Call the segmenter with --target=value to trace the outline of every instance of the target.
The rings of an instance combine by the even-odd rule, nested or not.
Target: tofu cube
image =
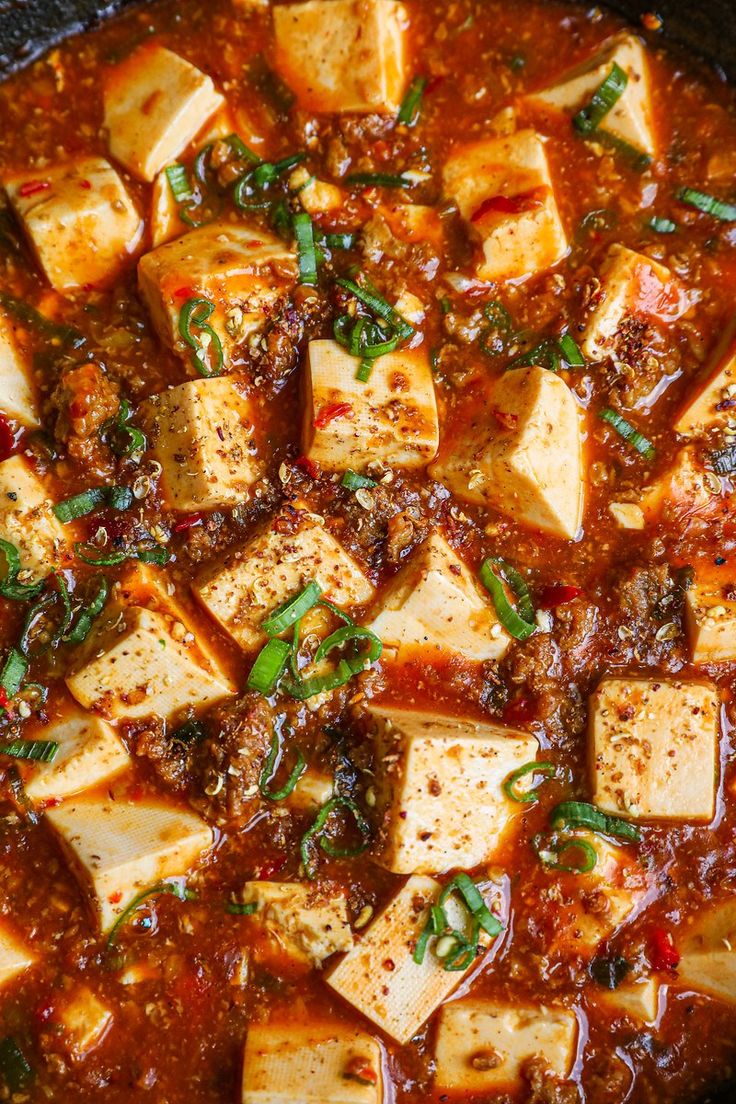
[[[108,931],[137,894],[162,880],[186,876],[213,842],[213,833],[209,826],[195,814],[172,805],[147,799],[139,801],[108,795],[99,796],[92,794],[72,799],[46,811],[46,819],[57,834],[83,887],[88,893],[93,911],[102,933]]]
[[[242,896],[243,903],[257,905],[253,921],[278,944],[282,953],[317,968],[332,954],[349,950],[354,945],[344,897],[333,897],[310,886],[292,882],[282,883],[255,881],[246,883]]]
[[[444,192],[455,199],[463,219],[480,235],[484,256],[477,266],[478,279],[490,281],[521,281],[558,263],[567,252],[568,244],[557,206],[543,139],[532,130],[522,130],[513,134],[460,146],[446,162],[443,173]]]
[[[378,776],[381,808],[384,814],[380,863],[396,873],[436,874],[451,869],[471,869],[496,856],[509,824],[522,807],[506,798],[501,785],[513,770],[536,759],[538,745],[534,736],[495,724],[460,720],[441,714],[372,705],[368,714],[378,736]]]
[[[59,165],[7,178],[3,182],[11,205],[22,225],[37,259],[49,282],[58,292],[64,292],[107,283],[117,275],[138,244],[143,230],[143,223],[121,179],[111,165],[102,158],[88,157],[72,163]]]
[[[486,592],[482,591],[474,576],[439,532],[433,532],[382,592],[373,612],[370,627],[386,647],[395,649],[418,648],[431,649],[440,656],[448,652],[459,653],[467,660],[501,659],[512,640],[500,623]]]
[[[596,991],[596,1003],[602,1006],[618,1016],[624,1016],[635,1022],[653,1024],[657,1021],[659,1012],[660,985],[656,977],[644,975],[630,981],[626,980],[613,989],[602,988]]]
[[[397,202],[383,204],[378,210],[378,216],[387,223],[392,234],[400,240],[410,244],[428,243],[437,250],[442,250],[444,239],[442,220],[436,208],[418,204]]]
[[[288,807],[305,812],[315,812],[325,804],[334,794],[334,785],[332,776],[318,771],[309,766],[301,776],[297,785],[286,800]]]
[[[698,575],[686,593],[685,606],[686,629],[694,663],[718,663],[736,660],[736,600],[725,596],[724,591],[732,592],[730,587],[725,587],[714,579]]]
[[[0,921],[0,987],[5,985],[34,964],[35,958],[25,946],[18,940],[8,924],[4,921]]]
[[[50,725],[28,733],[33,738],[56,741],[60,746],[53,761],[29,764],[24,783],[26,794],[35,803],[55,802],[109,780],[130,765],[131,760],[121,740],[113,728],[100,718],[69,705]]]
[[[20,555],[22,570],[31,572],[34,579],[46,576],[54,566],[65,565],[70,555],[62,525],[56,518],[44,487],[26,460],[18,454],[0,463],[0,537],[17,547]]]
[[[205,298],[216,307],[206,323],[215,331],[222,345],[224,369],[230,365],[238,345],[273,317],[298,277],[294,252],[274,235],[252,226],[222,222],[212,223],[158,247],[141,258],[138,268],[139,287],[155,327],[163,342],[189,362],[194,352],[180,335],[179,325],[182,308],[193,298]],[[196,340],[201,332],[193,321],[190,331]]]
[[[246,1040],[243,1071],[242,1104],[371,1104],[382,1104],[384,1099],[383,1082],[383,1056],[380,1044],[368,1034],[341,1024],[289,1022],[285,1023],[250,1024]]]
[[[35,390],[29,360],[16,340],[14,323],[0,310],[0,411],[12,420],[17,421],[22,425],[31,427],[40,425]]]
[[[250,488],[262,475],[263,467],[257,460],[253,409],[249,401],[242,395],[231,377],[224,376],[185,382],[153,397],[142,404],[139,411],[140,420],[149,433],[149,445],[155,458],[162,466],[163,493],[166,504],[174,510],[189,511],[234,506],[248,500]]]
[[[326,979],[329,986],[388,1035],[402,1045],[408,1043],[424,1023],[476,965],[472,962],[466,971],[447,971],[430,946],[421,965],[413,960],[413,951],[427,921],[429,906],[436,903],[442,885],[430,878],[412,876]],[[467,934],[467,911],[451,897],[444,907],[451,927]]]
[[[646,520],[643,512],[640,506],[635,503],[623,502],[612,502],[609,503],[609,511],[619,527],[619,528],[629,530],[643,530],[646,524]]]
[[[86,1057],[103,1039],[112,1023],[113,1017],[112,1013],[86,986],[79,988],[69,1000],[65,1001],[61,1008],[55,1014],[54,1023],[60,1030],[63,1041],[73,1059],[80,1060]]]
[[[338,186],[314,177],[304,165],[300,165],[291,174],[289,178],[289,189],[292,194],[296,195],[302,208],[312,215],[335,212],[341,210],[347,199],[347,193]]]
[[[699,913],[692,926],[678,943],[681,956],[678,968],[678,980],[680,984],[729,1003],[736,1004],[736,899],[731,895],[721,902],[711,906]]]
[[[405,88],[407,73],[405,30],[408,24],[406,10],[395,0],[308,0],[274,7],[273,14],[276,43],[276,66],[280,75],[295,93],[303,110],[329,113],[395,113],[399,108]]]
[[[649,71],[646,50],[640,40],[632,35],[626,35],[615,39],[590,59],[567,73],[554,86],[532,94],[529,99],[562,112],[575,113],[588,104],[597,88],[606,80],[614,62],[627,74],[628,80],[625,90],[604,120],[602,128],[641,152],[654,156],[658,150],[653,115]]]
[[[325,527],[322,518],[311,512],[305,502],[296,502],[294,506],[279,514],[248,543],[207,568],[194,585],[194,592],[204,607],[228,634],[245,650],[254,650],[267,640],[260,625],[279,605],[298,594],[309,581],[316,580],[322,588],[323,595],[343,609],[366,604],[374,596],[374,588],[358,565]]]
[[[717,690],[712,684],[657,678],[623,678],[604,678],[589,702],[593,802],[604,811],[636,819],[650,819],[710,821],[714,813],[718,763],[719,701]]]
[[[302,452],[327,470],[364,469],[371,461],[382,460],[391,465],[409,468],[423,468],[436,454],[439,441],[439,428],[435,391],[427,353],[423,348],[399,350],[376,359],[368,382],[361,382],[356,376],[360,362],[333,340],[318,340],[309,342],[305,386]]]
[[[706,470],[702,458],[693,445],[688,445],[678,451],[674,462],[652,485],[644,490],[639,502],[647,523],[661,519],[667,522],[689,526],[696,523],[703,523],[717,512],[722,503],[722,481],[714,472]]]
[[[430,474],[463,500],[495,509],[517,521],[567,540],[576,539],[582,521],[584,494],[582,458],[583,426],[577,402],[563,379],[539,366],[508,371],[494,384],[484,403],[478,401],[459,435],[430,468]]]
[[[557,1078],[566,1079],[572,1070],[577,1040],[577,1020],[573,1011],[555,1006],[533,1007],[518,1004],[508,1005],[494,1000],[464,998],[447,1003],[440,1012],[435,1048],[435,1090],[491,1094],[517,1091],[525,1087],[524,1068],[532,1060],[541,1060],[548,1071]]]
[[[676,433],[690,437],[713,428],[722,428],[735,416],[736,406],[736,317],[728,327],[701,379],[694,381],[693,386],[688,387],[688,397],[675,423]]]
[[[138,178],[150,182],[162,168],[174,160],[189,144],[211,116],[223,105],[224,99],[216,90],[210,77],[172,51],[154,43],[146,43],[135,50],[122,62],[108,71],[104,88],[104,125],[109,133],[109,148],[112,156]]]
[[[630,319],[642,318],[668,324],[675,322],[689,309],[693,300],[669,269],[657,262],[622,245],[617,244],[610,247],[599,273],[599,288],[591,300],[584,323],[580,345],[585,356],[594,362],[617,355],[617,346],[623,326]]]

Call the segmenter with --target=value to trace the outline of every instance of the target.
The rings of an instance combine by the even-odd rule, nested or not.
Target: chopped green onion
[[[148,547],[138,549],[130,553],[130,557],[145,563],[153,563],[162,566],[168,563],[171,558],[171,553],[165,546],[158,544],[154,544]]]
[[[318,282],[317,267],[317,261],[312,220],[307,212],[299,212],[293,216],[292,221],[298,249],[299,281],[301,285],[316,286]]]
[[[248,147],[236,133],[230,133],[224,140],[229,147],[235,158],[241,160],[248,160],[255,164],[259,163],[260,159],[258,155]]]
[[[274,638],[269,640],[255,659],[247,680],[247,688],[258,691],[265,696],[269,696],[283,675],[291,653],[291,646],[288,642]]]
[[[215,305],[211,300],[201,297],[193,297],[186,301],[182,307],[179,315],[178,330],[181,337],[192,350],[191,359],[193,365],[200,374],[206,377],[220,374],[224,361],[222,343],[217,333],[207,322],[215,310]],[[207,345],[200,338],[192,333],[192,326],[196,326],[202,334],[210,338]]]
[[[192,898],[191,893],[177,883],[162,881],[140,892],[133,899],[118,917],[109,933],[105,950],[110,951],[116,942],[121,929],[131,918],[142,902],[153,896],[162,895],[172,895],[182,902]]]
[[[512,801],[523,804],[536,802],[538,799],[537,790],[545,778],[554,776],[555,768],[553,764],[548,762],[538,762],[534,761],[523,765],[510,773],[504,781],[502,787],[504,793]],[[518,784],[523,778],[531,774],[538,774],[543,776],[535,786],[524,789],[519,789]]]
[[[181,163],[175,163],[165,168],[166,175],[174,200],[179,204],[192,198],[193,194],[189,181],[186,168]]]
[[[505,562],[495,557],[488,557],[481,566],[480,573],[481,581],[492,597],[498,618],[506,630],[517,640],[526,640],[536,629],[534,614],[526,585],[520,575]],[[503,578],[516,595],[519,605],[519,611],[515,610],[508,599],[503,582]],[[494,566],[501,571],[502,578],[496,575],[493,569]]]
[[[61,523],[67,523],[89,514],[104,504],[115,510],[122,511],[128,509],[133,501],[133,494],[130,487],[115,486],[107,488],[91,488],[54,505],[52,510]]]
[[[306,679],[290,679],[285,682],[285,689],[290,696],[299,701],[305,701],[312,697],[338,689],[347,683],[356,673],[347,661],[341,660],[336,668],[331,672],[324,674],[312,676]]]
[[[499,300],[495,299],[484,304],[482,312],[485,317],[493,328],[501,334],[507,336],[511,334],[513,330],[513,322],[510,313]]]
[[[607,423],[629,444],[638,452],[648,460],[653,460],[656,455],[656,450],[650,441],[617,412],[609,408],[604,408],[599,414],[600,418]]]
[[[583,874],[590,872],[596,865],[598,860],[598,855],[594,846],[586,840],[574,836],[561,838],[556,836],[550,840],[537,835],[531,842],[543,864],[551,869],[566,873]],[[582,858],[582,862],[563,862],[563,856],[570,852],[577,852]]]
[[[554,372],[560,371],[561,363],[561,353],[560,342],[553,338],[545,338],[529,351],[517,355],[508,365],[508,370],[536,365]]]
[[[312,850],[315,843],[329,856],[338,858],[353,857],[363,853],[370,844],[371,829],[359,808],[353,800],[347,797],[338,795],[331,798],[321,807],[314,822],[302,838],[300,845],[300,852],[306,876],[312,880],[316,874],[316,867]],[[363,839],[357,847],[338,848],[324,835],[330,815],[337,809],[344,809],[352,814],[356,826]]]
[[[111,435],[109,443],[112,450],[116,455],[129,456],[145,451],[147,444],[145,436],[138,428],[127,424],[132,414],[132,408],[127,399],[121,399],[117,415],[103,426],[101,432],[102,439],[106,440]]]
[[[404,176],[394,174],[361,172],[348,175],[346,178],[346,184],[358,187],[378,187],[400,189],[410,188],[412,181]]]
[[[360,489],[366,489],[375,488],[377,485],[376,481],[348,469],[345,472],[341,480],[341,486],[352,491]]]
[[[52,762],[58,753],[59,745],[57,741],[43,740],[18,740],[7,743],[0,743],[0,755],[22,760],[44,762]]]
[[[390,324],[396,331],[400,340],[405,341],[414,335],[415,331],[414,327],[405,319],[372,287],[363,287],[348,279],[341,278],[336,281],[337,285],[348,291],[372,312]]]
[[[81,333],[72,327],[61,324],[54,323],[24,301],[0,291],[0,305],[9,313],[27,325],[37,330],[53,341],[58,342],[62,345],[77,348],[84,344],[86,339]]]
[[[324,243],[329,249],[346,250],[353,249],[355,242],[355,234],[347,232],[337,232],[333,233],[326,233],[324,236]]]
[[[206,737],[206,730],[202,722],[194,719],[191,719],[180,726],[171,733],[171,740],[176,741],[185,745],[193,745],[202,742]]]
[[[436,905],[430,907],[428,919],[413,952],[413,961],[420,965],[424,960],[430,938],[446,935],[455,942],[441,958],[445,970],[449,972],[464,971],[471,965],[478,953],[479,939],[481,928],[493,939],[503,930],[503,926],[487,907],[477,886],[467,874],[459,873],[441,891]],[[449,930],[449,923],[444,906],[453,893],[459,893],[470,915],[470,939],[458,930]]]
[[[567,801],[559,804],[552,811],[550,815],[550,822],[553,827],[582,827],[626,840],[637,842],[641,839],[641,833],[637,826],[621,818],[604,813],[593,805],[588,803],[575,801]]]
[[[587,135],[598,129],[602,121],[614,107],[625,91],[628,83],[628,75],[615,61],[610,71],[603,81],[594,92],[590,102],[573,117],[573,125],[582,134]]]
[[[280,743],[278,733],[274,731],[271,744],[259,781],[259,790],[264,798],[273,802],[281,801],[289,797],[294,790],[300,778],[306,769],[306,763],[301,752],[297,747],[297,760],[287,780],[281,789],[274,791],[269,788],[269,784],[272,779],[278,766],[277,761],[280,750]]]
[[[416,76],[412,80],[402,101],[397,117],[398,125],[414,126],[418,121],[421,111],[423,95],[429,79],[423,76]]]
[[[610,148],[627,162],[632,170],[638,173],[644,172],[651,165],[653,158],[647,153],[639,150],[624,140],[604,129],[597,129],[592,136],[592,140]]]
[[[12,646],[0,671],[0,686],[8,698],[14,697],[17,693],[28,670],[29,664],[24,655],[17,649]]]
[[[108,553],[101,552],[95,545],[88,542],[75,542],[74,547],[75,554],[83,562],[93,566],[116,566],[130,559],[136,559],[142,562],[153,563],[160,565],[166,564],[171,559],[171,554],[164,546],[155,544],[149,547],[143,548],[112,551]]]
[[[21,1092],[34,1077],[33,1069],[14,1038],[7,1036],[0,1040],[0,1077],[4,1082],[7,1089],[13,1094]]]
[[[736,221],[736,205],[695,189],[684,186],[677,191],[676,197],[679,201],[721,221],[730,222]]]
[[[559,349],[566,363],[571,367],[585,367],[585,359],[578,345],[569,333],[562,336],[559,341]]]
[[[0,582],[0,596],[15,601],[26,601],[31,600],[40,594],[44,586],[43,580],[30,584],[23,584],[16,581],[21,568],[21,563],[19,551],[13,544],[0,538],[0,551],[4,555],[6,563],[6,575]]]
[[[108,580],[100,574],[97,578],[97,591],[86,609],[81,610],[76,622],[64,639],[69,643],[76,645],[84,642],[89,634],[94,620],[102,612],[109,593],[109,585]]]
[[[352,660],[346,660],[354,674],[359,673],[380,659],[383,648],[382,642],[370,629],[353,624],[349,624],[337,630],[325,639],[319,646],[315,654],[314,662],[318,663],[328,655],[332,650],[345,644],[364,639],[370,643],[367,652]]]
[[[321,585],[312,579],[301,592],[278,607],[263,621],[261,628],[269,637],[279,636],[311,609],[319,602],[322,592]]]
[[[230,915],[249,916],[257,912],[258,908],[258,903],[256,902],[242,903],[234,902],[228,902],[226,910]]]
[[[61,643],[69,629],[73,617],[69,592],[64,577],[56,572],[52,572],[47,579],[56,582],[56,590],[50,590],[38,600],[34,606],[27,613],[21,633],[19,649],[28,659],[35,659],[51,650]],[[61,612],[55,625],[51,621],[51,628],[46,621],[45,612],[56,608],[60,603]],[[41,646],[31,651],[31,644],[36,636],[41,637]],[[42,632],[33,633],[41,617]]]
[[[649,220],[647,225],[655,232],[665,234],[670,234],[676,232],[677,228],[677,224],[670,219],[664,217],[652,216]]]

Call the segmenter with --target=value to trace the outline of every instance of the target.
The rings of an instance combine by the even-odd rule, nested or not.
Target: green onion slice
[[[600,418],[611,426],[619,435],[625,441],[648,460],[653,460],[657,453],[651,442],[620,414],[610,408],[604,408],[599,414]]]
[[[547,762],[538,762],[534,761],[523,765],[510,773],[504,781],[502,787],[504,793],[512,801],[523,804],[533,803],[538,800],[537,790],[546,778],[552,777],[555,772],[554,764]],[[518,784],[524,777],[537,774],[542,776],[535,786],[530,786],[524,789],[519,788]]]
[[[348,291],[373,313],[382,318],[392,326],[402,341],[408,340],[415,332],[414,327],[395,310],[373,287],[362,287],[350,279],[341,278],[336,281],[337,285]]]
[[[268,641],[256,658],[247,679],[247,688],[258,691],[265,696],[270,695],[284,674],[291,652],[291,646],[289,642],[274,638]]]
[[[14,697],[18,692],[29,667],[29,663],[23,654],[16,648],[12,646],[0,671],[0,686],[9,699]]]
[[[614,107],[625,91],[628,83],[628,75],[615,61],[610,71],[603,81],[594,92],[590,102],[573,117],[573,126],[582,134],[589,134],[598,129],[602,121]]]
[[[370,826],[355,802],[347,797],[338,795],[329,799],[320,809],[314,822],[302,838],[300,845],[301,858],[307,878],[313,879],[316,875],[316,867],[314,851],[314,845],[318,844],[324,852],[330,856],[339,858],[354,857],[364,852],[370,844],[371,831]],[[333,844],[325,834],[329,818],[337,809],[343,809],[350,813],[363,841],[355,847],[341,848]]]
[[[133,501],[133,494],[131,488],[120,486],[101,488],[91,488],[58,503],[53,506],[53,511],[58,520],[65,524],[87,515],[105,504],[114,510],[121,511],[128,509]]]
[[[268,637],[278,636],[293,625],[320,601],[322,589],[318,582],[311,580],[301,592],[278,607],[263,622],[261,627]]]
[[[345,471],[341,480],[341,486],[349,490],[368,489],[377,487],[377,483],[368,477],[359,474],[350,469]]]
[[[16,740],[8,743],[0,743],[0,756],[7,756],[15,759],[42,762],[52,762],[58,753],[59,747],[58,742],[49,740]]]
[[[179,204],[192,198],[193,194],[189,181],[186,168],[181,163],[174,163],[166,168],[165,172],[174,200]]]
[[[89,634],[94,620],[102,611],[109,595],[109,583],[106,577],[99,574],[96,578],[96,590],[87,607],[80,610],[77,620],[64,639],[69,643],[76,645],[84,642]]]
[[[243,916],[249,916],[257,912],[258,906],[257,902],[242,903],[234,902],[228,902],[226,909],[227,912],[232,915]]]
[[[504,561],[496,557],[489,557],[483,563],[480,570],[481,581],[492,597],[498,618],[506,630],[517,640],[525,640],[536,630],[534,612],[526,585],[519,573]],[[518,611],[510,604],[501,578],[493,570],[494,566],[501,572],[503,577],[516,596],[519,604]]]
[[[412,80],[402,101],[397,117],[397,125],[415,126],[418,121],[421,113],[423,95],[429,79],[423,76],[416,76]]]
[[[66,325],[54,323],[24,301],[0,291],[0,305],[9,313],[27,325],[37,330],[51,341],[56,341],[62,345],[77,348],[84,344],[86,339],[81,333],[72,327]]]
[[[560,352],[567,364],[571,367],[585,367],[585,359],[580,348],[570,334],[565,334],[560,338],[559,343]]]
[[[34,1071],[15,1039],[10,1036],[6,1036],[0,1042],[0,1078],[12,1094],[20,1093],[34,1077]]]
[[[398,189],[405,189],[411,186],[412,181],[402,175],[376,172],[361,172],[348,175],[345,179],[346,184],[358,187],[378,187]]]
[[[299,269],[299,281],[301,285],[316,286],[318,282],[317,261],[312,220],[307,212],[299,212],[293,216],[292,221],[297,244]]]
[[[639,150],[624,140],[602,128],[595,131],[592,137],[595,141],[609,148],[615,153],[619,154],[628,164],[631,169],[638,173],[644,172],[652,163],[653,158],[647,153]]]
[[[249,161],[257,165],[260,161],[260,157],[244,143],[238,134],[232,133],[223,139],[229,147],[233,155],[236,159]]]
[[[656,216],[652,216],[649,220],[647,224],[652,230],[658,233],[669,234],[677,232],[677,224],[672,220],[664,217]]]
[[[15,601],[26,601],[31,600],[40,594],[44,586],[43,580],[30,584],[23,584],[16,581],[21,568],[21,563],[19,551],[13,544],[0,538],[0,551],[4,555],[6,563],[6,571],[5,576],[0,582],[0,596]]]
[[[269,784],[273,777],[278,766],[278,761],[280,750],[280,743],[278,733],[274,731],[271,744],[259,781],[259,789],[263,797],[268,800],[274,802],[285,800],[292,794],[300,778],[306,769],[306,763],[301,752],[297,747],[297,760],[286,782],[282,788],[275,791],[270,789]]]
[[[215,304],[210,300],[203,297],[193,297],[186,301],[182,307],[179,315],[178,328],[181,337],[192,350],[191,361],[196,370],[204,377],[221,374],[224,362],[222,343],[216,331],[207,323],[215,309]],[[200,333],[200,337],[192,333],[192,326],[196,326]],[[202,341],[201,335],[206,335],[209,339],[208,345]]]
[[[123,926],[127,924],[142,902],[151,897],[161,895],[172,895],[181,901],[192,899],[192,894],[178,883],[162,881],[144,890],[137,894],[116,920],[109,933],[106,944],[106,950],[110,951],[115,944]]]
[[[566,873],[570,873],[578,875],[590,872],[597,865],[598,857],[596,849],[589,841],[576,837],[561,837],[557,835],[548,840],[543,836],[535,836],[532,843],[540,859],[548,868]],[[565,862],[563,856],[572,852],[577,852],[582,861],[578,862],[571,861]]]
[[[676,197],[679,201],[721,221],[730,222],[736,221],[736,204],[725,201],[704,192],[688,187],[684,187],[677,190]]]
[[[621,818],[604,813],[592,804],[575,801],[566,801],[557,805],[550,814],[550,822],[554,828],[562,827],[585,828],[628,841],[639,842],[642,834],[637,826]]]
[[[125,456],[131,456],[145,451],[147,444],[145,435],[136,427],[127,424],[132,415],[132,407],[127,399],[121,399],[117,415],[102,427],[101,434],[103,441],[109,440],[109,446],[116,455]]]
[[[52,571],[48,578],[56,583],[56,589],[50,590],[40,598],[27,613],[21,633],[19,648],[23,655],[30,659],[35,659],[53,649],[64,640],[72,621],[73,616],[69,592],[64,576]],[[47,611],[55,610],[58,606],[62,607],[55,620],[48,621]],[[41,638],[41,645],[32,650],[31,645],[37,637]]]
[[[324,243],[329,249],[344,250],[348,250],[353,248],[356,238],[355,234],[348,232],[325,233],[323,238],[319,238],[320,242],[324,239]]]

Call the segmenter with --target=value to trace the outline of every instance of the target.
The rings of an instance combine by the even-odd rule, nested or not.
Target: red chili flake
[[[652,967],[657,970],[674,970],[680,962],[680,954],[676,948],[671,933],[658,926],[652,930],[649,946],[649,960]]]
[[[49,798],[43,802],[43,806],[44,810],[48,808],[54,808],[62,803],[62,799],[57,797],[55,798]]]
[[[247,242],[247,246],[251,248],[259,248],[263,246],[264,242],[258,239],[254,239]]]
[[[92,185],[90,181],[86,179],[84,179],[79,182],[81,188],[88,190],[92,189]]]
[[[356,1056],[350,1059],[343,1074],[344,1079],[354,1080],[367,1085],[377,1085],[378,1081],[378,1074],[368,1063],[367,1059]]]
[[[508,703],[504,708],[502,715],[502,719],[505,724],[512,726],[522,723],[526,723],[532,720],[535,716],[536,711],[535,702],[529,698],[520,698]]]
[[[518,415],[515,414],[494,409],[492,413],[498,422],[507,430],[515,430],[518,423]]]
[[[537,603],[538,607],[545,610],[551,610],[568,603],[583,594],[582,588],[571,585],[558,584],[545,587],[542,591]]]
[[[544,203],[541,195],[542,189],[537,188],[511,196],[498,195],[487,198],[471,216],[471,222],[477,222],[489,213],[510,214],[519,214],[540,208]]]
[[[320,429],[324,428],[333,421],[352,414],[353,410],[352,405],[344,401],[327,405],[321,408],[313,423],[315,428]]]
[[[267,880],[280,872],[286,864],[286,857],[282,857],[269,862],[265,863],[258,867],[255,873],[256,880]]]
[[[311,478],[316,480],[320,478],[321,474],[321,470],[318,464],[314,461],[307,457],[302,455],[294,461],[294,465],[307,473]]]
[[[22,197],[28,197],[43,191],[50,189],[51,185],[49,181],[36,180],[32,180],[26,182],[20,186],[18,194]]]
[[[198,293],[196,289],[189,287],[181,287],[174,292],[174,298],[188,299],[197,297]]]
[[[7,418],[2,414],[0,414],[0,460],[4,460],[11,456],[15,448],[15,435]]]
[[[200,513],[194,513],[179,521],[173,527],[174,532],[183,532],[198,525],[202,522],[204,517],[203,513],[199,512]]]
[[[110,904],[118,904],[122,899],[122,891],[117,891],[109,895],[108,899]]]
[[[12,710],[10,706],[10,700],[5,689],[2,687],[0,687],[0,707],[10,714]]]

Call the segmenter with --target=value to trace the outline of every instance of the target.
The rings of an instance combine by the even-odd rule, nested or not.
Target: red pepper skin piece
[[[680,962],[681,956],[675,946],[671,933],[660,927],[656,927],[651,932],[648,955],[650,963],[655,970],[674,970]]]
[[[540,208],[543,202],[539,189],[533,189],[514,196],[497,195],[484,200],[472,215],[470,221],[474,223],[481,220],[484,216],[490,213],[516,215]]]
[[[10,704],[10,700],[7,693],[4,688],[0,687],[0,710],[5,710],[10,715],[12,715],[12,709]]]
[[[346,416],[352,414],[353,409],[350,403],[344,402],[339,402],[323,406],[315,417],[313,423],[315,428],[322,429],[335,420]]]
[[[548,586],[543,589],[537,603],[538,608],[546,610],[554,609],[561,605],[567,604],[584,593],[582,588],[572,585],[557,584]]]
[[[19,196],[25,198],[41,192],[50,189],[51,185],[49,181],[37,180],[27,181],[21,185],[18,191]]]
[[[0,414],[0,461],[7,459],[11,456],[15,449],[15,435],[11,426],[7,418],[2,414]]]
[[[176,523],[173,527],[174,532],[184,532],[198,525],[203,521],[204,515],[200,512],[189,515]]]
[[[302,455],[294,461],[294,466],[299,468],[304,471],[314,480],[318,480],[321,476],[321,470],[318,464],[314,461],[307,457]]]

